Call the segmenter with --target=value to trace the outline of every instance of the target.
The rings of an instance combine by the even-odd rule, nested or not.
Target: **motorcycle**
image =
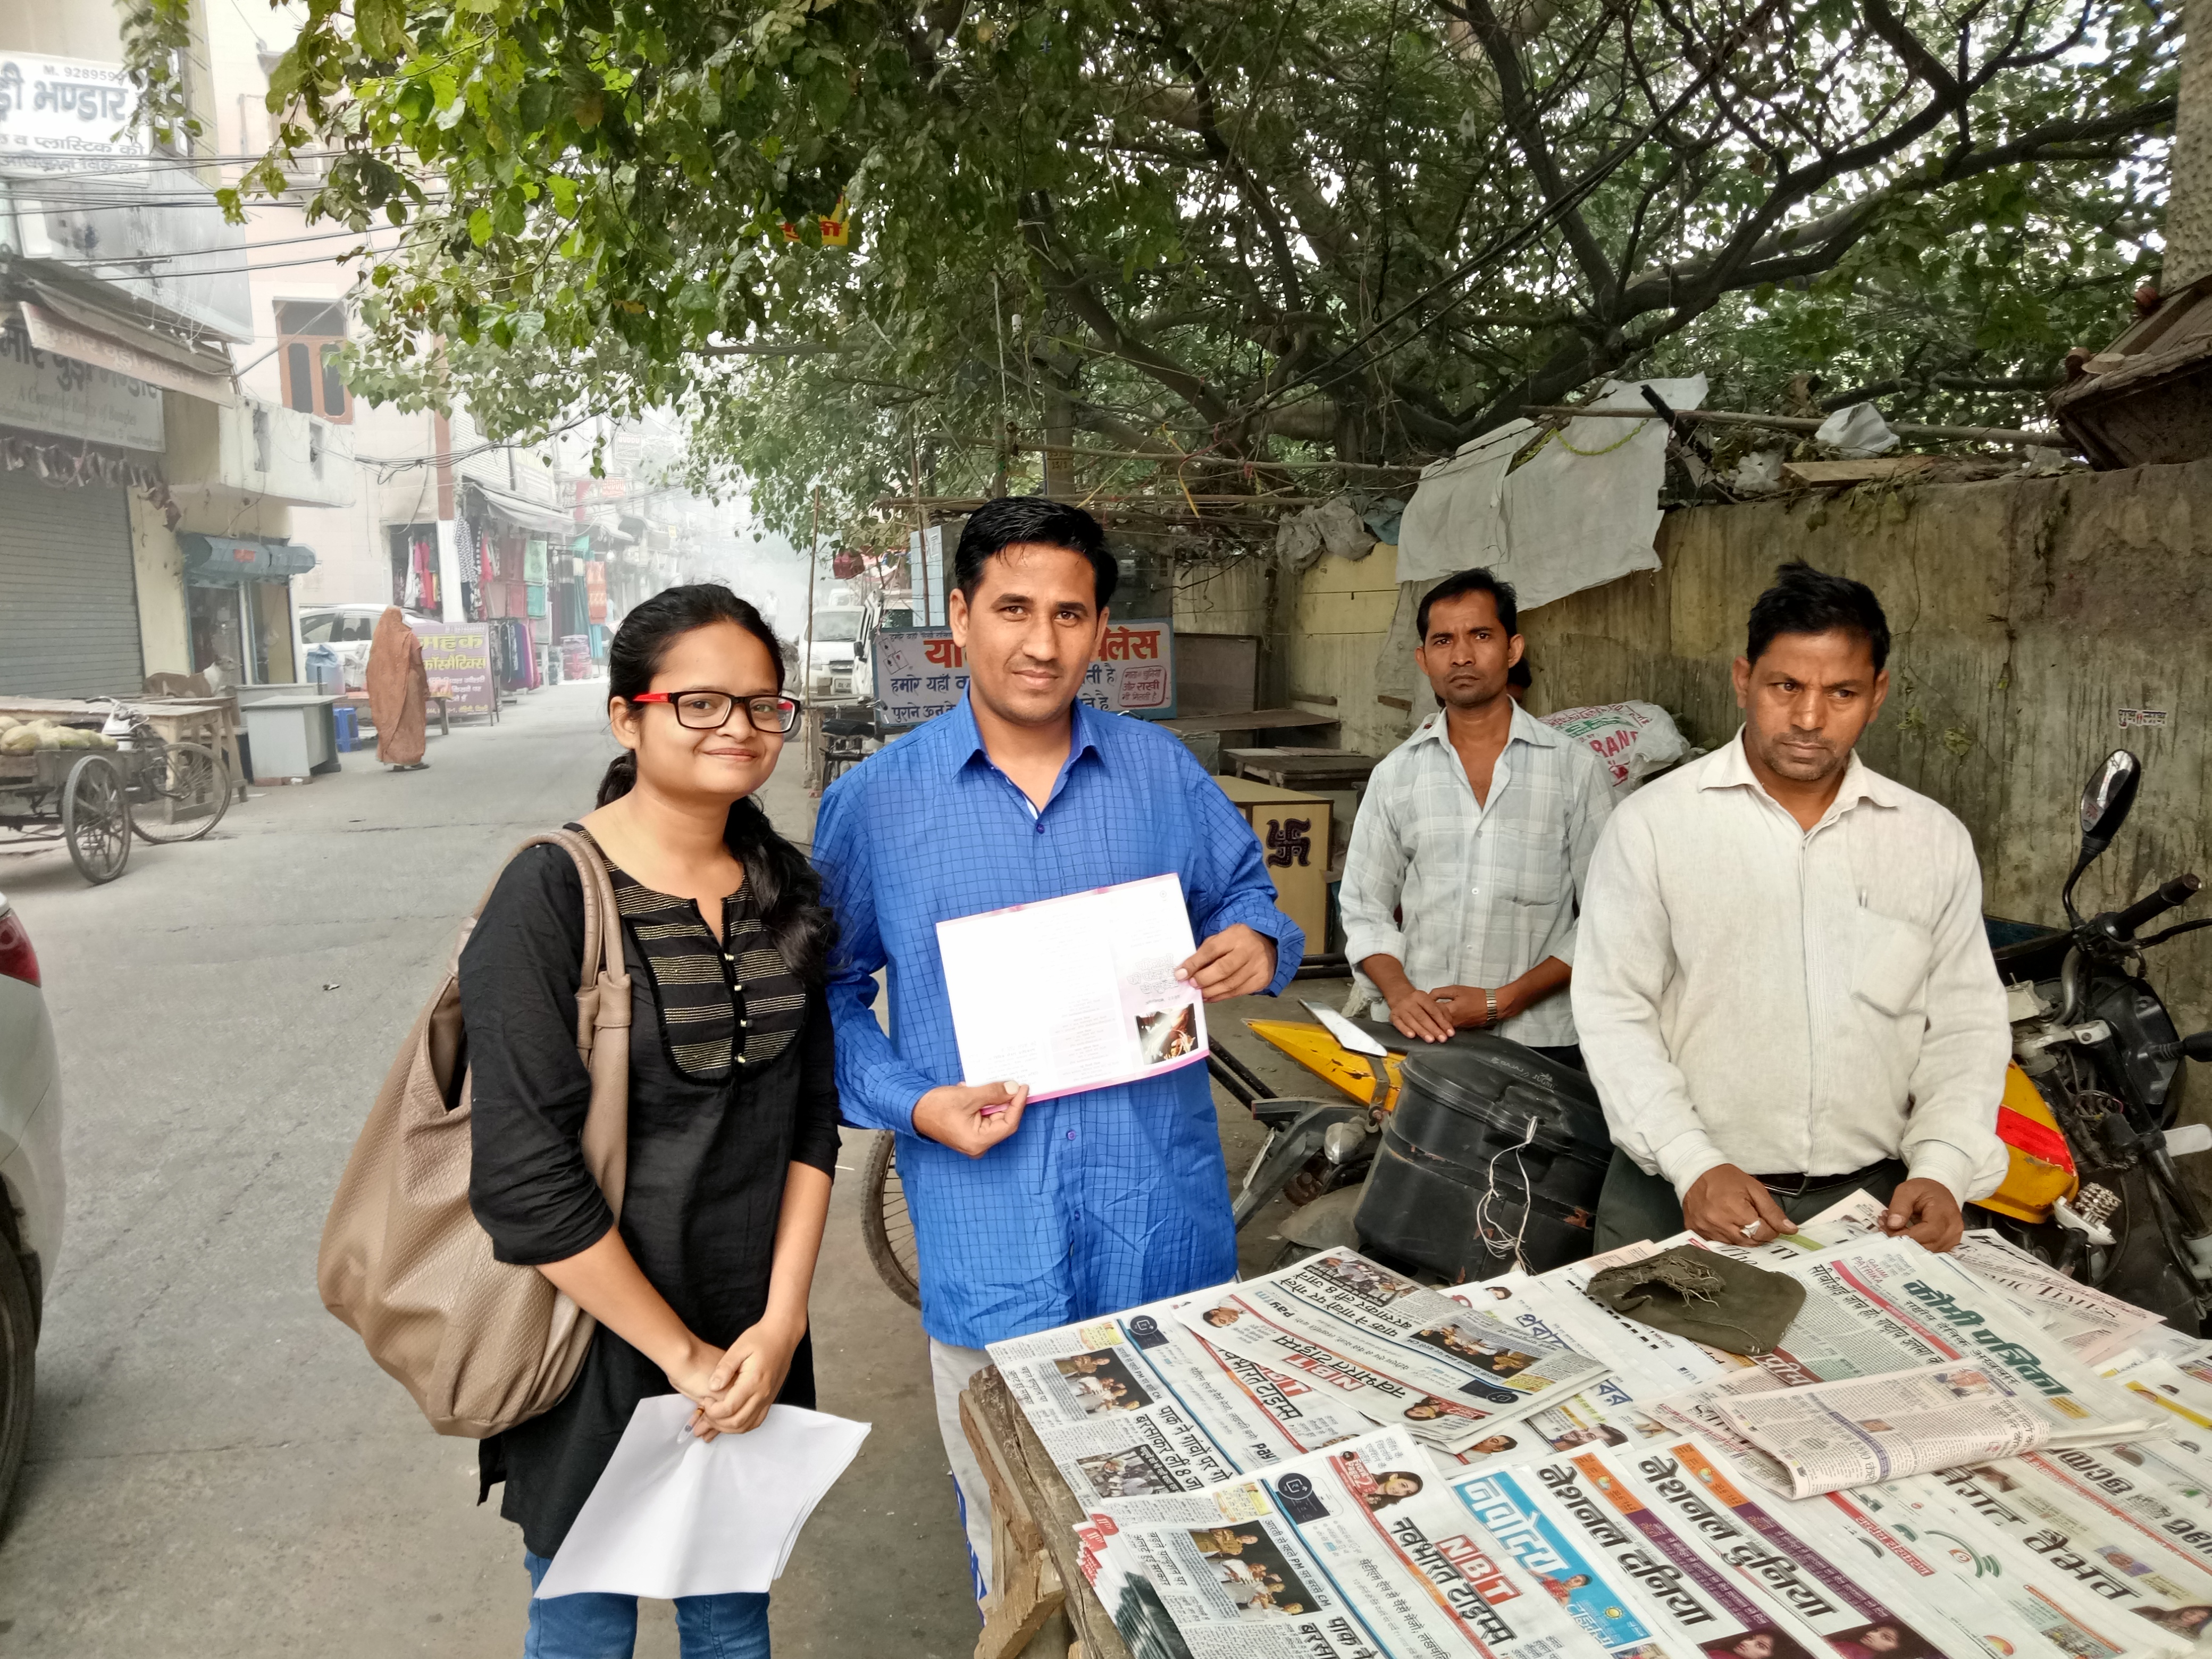
[[[2184,1059],[2212,1060],[2212,1030],[2182,1038],[2143,969],[2146,951],[2212,923],[2212,918],[2188,921],[2145,936],[2145,927],[2195,896],[2203,884],[2195,873],[2179,875],[2125,908],[2083,918],[2073,896],[2082,874],[2109,848],[2131,809],[2142,775],[2138,757],[2124,749],[2111,754],[2085,787],[2081,801],[2081,848],[2062,892],[2065,928],[1988,920],[1993,952],[2009,1000],[2014,1050],[1999,1111],[1998,1131],[2008,1151],[2008,1171],[1997,1193],[1981,1201],[2003,1234],[2072,1277],[2160,1315],[2178,1329],[2195,1336],[2212,1301],[2212,1232],[2174,1158],[2212,1144],[2203,1129],[2175,1131]]]

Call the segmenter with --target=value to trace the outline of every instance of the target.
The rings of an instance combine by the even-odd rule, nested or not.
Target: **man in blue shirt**
[[[1224,794],[1171,733],[1076,701],[1103,635],[1118,569],[1096,520],[1076,507],[1042,498],[1000,498],[970,518],[957,550],[948,617],[970,677],[963,702],[888,747],[830,786],[819,809],[813,852],[841,932],[830,993],[842,1111],[850,1123],[897,1133],[897,1164],[915,1228],[939,1420],[981,1587],[989,1582],[989,1498],[958,1422],[957,1397],[994,1342],[1226,1281],[1237,1266],[1231,1202],[1207,1075],[1201,1066],[1029,1105],[1024,1079],[964,1085],[934,930],[939,921],[1170,872],[1179,877],[1198,949],[1177,970],[1210,1000],[1281,989],[1300,962],[1304,935],[1277,908],[1257,840]],[[877,1023],[873,975],[887,967],[891,1032]]]

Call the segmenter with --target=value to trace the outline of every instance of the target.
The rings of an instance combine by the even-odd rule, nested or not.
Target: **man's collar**
[[[1560,732],[1530,714],[1516,702],[1511,708],[1507,744],[1518,741],[1540,747],[1558,747],[1568,741]],[[1429,716],[1409,740],[1409,744],[1427,741],[1449,742],[1448,716],[1445,709],[1440,708]]]
[[[1867,766],[1854,750],[1849,757],[1844,774],[1831,811],[1842,811],[1864,801],[1891,809],[1903,804],[1899,785]],[[1748,787],[1767,794],[1750,764],[1746,744],[1747,727],[1740,727],[1734,739],[1714,757],[1714,763],[1698,784],[1700,790]]]
[[[960,700],[946,715],[950,740],[946,753],[946,775],[956,775],[980,755],[988,762],[989,755],[973,711],[970,691],[964,690]],[[1079,699],[1071,706],[1071,741],[1069,758],[1070,763],[1087,751],[1100,754],[1098,722],[1104,717]]]

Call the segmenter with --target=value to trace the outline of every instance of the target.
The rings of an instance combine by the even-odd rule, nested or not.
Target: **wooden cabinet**
[[[1236,777],[1213,778],[1254,830],[1278,894],[1278,906],[1305,932],[1307,953],[1317,954],[1328,949],[1328,869],[1333,804],[1327,797]]]

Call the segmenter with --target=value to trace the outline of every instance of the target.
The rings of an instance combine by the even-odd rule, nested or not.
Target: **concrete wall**
[[[182,489],[173,493],[181,517],[173,531],[163,511],[135,490],[130,494],[130,518],[144,672],[192,672],[183,555],[177,536],[187,532],[238,538],[287,538],[291,532],[291,517],[286,505],[263,498],[241,498],[228,491]],[[292,671],[277,677],[272,658],[272,678],[295,678]],[[288,642],[281,647],[289,663],[291,647]],[[289,624],[279,623],[279,632],[289,635]]]
[[[1946,805],[1969,826],[1982,859],[1990,910],[2024,920],[2057,920],[2060,887],[2077,847],[2075,805],[2082,781],[2112,747],[2129,746],[2145,762],[2146,781],[2130,825],[2080,890],[2084,909],[2120,902],[2186,869],[2212,876],[2212,824],[2205,811],[2212,749],[2212,462],[2146,469],[1670,513],[1658,537],[1662,568],[1527,612],[1522,625],[1538,668],[1531,706],[1542,709],[1639,696],[1668,708],[1700,745],[1727,741],[1739,723],[1728,678],[1750,604],[1781,560],[1796,556],[1869,582],[1881,596],[1895,632],[1890,702],[1861,746],[1868,763]],[[2194,935],[2160,949],[2151,969],[2185,1031],[2212,1024],[2212,935]],[[2121,709],[2167,710],[2164,727],[2122,729]]]
[[[1395,747],[1434,703],[1410,665],[1410,643],[1406,663],[1394,666],[1399,653],[1383,654],[1401,594],[1395,580],[1395,547],[1379,544],[1362,560],[1352,561],[1325,556],[1304,574],[1297,599],[1295,630],[1290,641],[1291,701],[1305,708],[1331,707],[1341,723],[1340,745],[1379,756]],[[1386,696],[1413,705],[1407,710],[1380,700]],[[1334,696],[1334,706],[1316,700]]]
[[[129,492],[129,509],[143,672],[192,672],[181,550],[161,511],[138,491]]]

